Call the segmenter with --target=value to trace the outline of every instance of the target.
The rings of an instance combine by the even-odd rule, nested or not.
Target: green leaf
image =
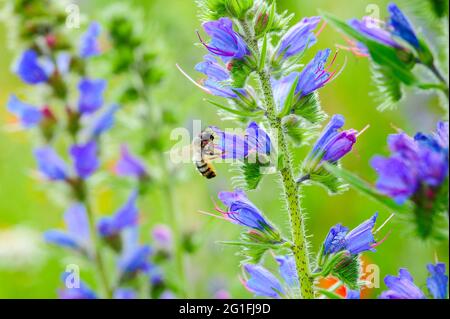
[[[392,70],[381,66],[376,64],[372,64],[371,68],[372,72],[372,78],[377,88],[377,92],[374,93],[376,100],[381,104],[378,106],[378,110],[383,111],[387,109],[391,109],[396,106],[398,102],[402,99],[403,95],[401,86],[401,82],[392,74]]]
[[[279,114],[279,117],[282,118],[290,113],[290,112],[292,108],[294,98],[296,94],[295,93],[296,88],[299,81],[299,77],[297,77],[295,81],[293,83],[285,100],[285,102]]]
[[[262,47],[261,51],[260,58],[258,66],[258,70],[261,71],[264,69],[266,61],[268,47],[267,44],[267,34],[264,38]]]
[[[223,105],[214,101],[207,99],[204,100],[208,102],[211,104],[223,110],[236,115],[246,117],[251,117],[255,116],[256,113],[254,112],[239,110],[234,109]]]
[[[395,212],[410,212],[412,203],[406,203],[403,205],[398,205],[395,201],[388,197],[384,195],[379,193],[376,189],[366,182],[359,177],[341,167],[336,166],[328,163],[324,163],[325,169],[337,177],[343,179],[347,183],[357,190],[383,205],[387,208]]]
[[[263,165],[257,161],[255,162],[257,163],[251,163],[247,161],[246,162],[245,161],[241,167],[241,168],[244,178],[246,185],[246,189],[249,190],[253,190],[257,188],[264,175],[261,172],[261,168],[266,165]]]
[[[294,114],[302,117],[311,123],[315,123],[314,124],[322,122],[326,118],[326,114],[322,111],[318,92],[314,92],[304,97],[295,105],[293,110]]]
[[[309,178],[311,181],[319,184],[325,187],[329,191],[330,195],[340,194],[348,190],[348,185],[344,183],[344,182],[341,178],[337,176],[332,174],[328,171],[322,167],[313,173],[310,173]]]
[[[361,276],[361,265],[359,255],[342,255],[342,258],[337,263],[331,272],[331,274],[341,280],[343,284],[344,284],[349,288],[353,290],[360,290],[360,283],[359,279]]]

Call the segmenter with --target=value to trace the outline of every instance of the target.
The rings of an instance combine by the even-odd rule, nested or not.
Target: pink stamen
[[[392,230],[390,230],[384,238],[376,243],[371,245],[372,248],[374,248],[380,245],[389,237],[392,232]]]
[[[327,25],[327,23],[325,20],[322,25],[315,35],[317,36],[315,37],[319,37],[322,32]]]
[[[225,56],[233,56],[233,53],[231,52],[224,51],[214,47],[210,46],[204,42],[204,41],[201,37],[199,32],[197,30],[196,32],[200,41],[205,47],[206,48],[213,53],[218,55]]]

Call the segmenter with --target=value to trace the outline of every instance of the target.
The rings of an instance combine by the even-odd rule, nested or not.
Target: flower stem
[[[442,84],[441,89],[448,99],[449,99],[449,87],[446,80],[439,70],[438,69],[435,64],[430,65],[432,66],[428,66],[429,69],[435,76],[440,82]]]
[[[187,298],[188,286],[187,279],[185,273],[185,263],[183,242],[182,221],[180,217],[176,206],[174,196],[173,198],[174,191],[170,181],[170,173],[167,166],[167,160],[162,153],[160,153],[162,166],[164,173],[164,180],[162,189],[166,198],[167,204],[167,210],[169,217],[173,235],[174,249],[174,254],[176,271],[178,274],[180,293],[180,297]]]
[[[292,241],[291,249],[294,255],[296,264],[297,272],[300,283],[300,290],[302,298],[306,299],[310,299],[314,298],[313,280],[310,274],[310,267],[307,238],[305,232],[304,221],[300,205],[299,191],[298,186],[294,178],[291,156],[289,151],[286,137],[282,128],[281,119],[277,116],[274,101],[273,93],[269,74],[265,68],[257,72],[260,82],[261,88],[263,92],[266,106],[266,115],[270,126],[273,131],[277,133],[279,152],[282,156],[282,166],[279,171],[281,175],[286,201],[286,203],[290,218]],[[260,52],[257,41],[250,29],[246,21],[240,21],[245,34],[247,42],[254,54],[260,55]]]
[[[93,257],[99,279],[99,281],[102,286],[103,292],[106,299],[111,299],[113,294],[109,281],[107,274],[105,265],[102,254],[101,247],[101,243],[100,239],[97,234],[95,216],[87,196],[86,184],[83,180],[79,180],[77,184],[71,184],[78,198],[84,205],[88,216],[90,236],[92,241],[94,250],[93,253]]]

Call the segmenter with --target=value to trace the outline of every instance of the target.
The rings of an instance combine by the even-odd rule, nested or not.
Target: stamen
[[[363,129],[356,134],[356,137],[358,137],[363,134],[366,130],[370,128],[370,124],[367,124]]]
[[[396,214],[391,214],[386,220],[377,230],[372,233],[375,234],[383,228],[395,215]]]
[[[212,92],[205,87],[200,84],[192,78],[191,78],[177,63],[176,66],[181,73],[191,82],[198,87],[207,93],[212,95]]]
[[[315,35],[317,36],[315,37],[319,37],[322,32],[327,25],[327,23],[325,20],[322,25]]]
[[[198,213],[202,213],[201,214],[213,217],[224,220],[228,220],[225,217],[221,216],[211,213],[199,210]]]
[[[385,240],[389,237],[392,232],[392,230],[390,230],[384,238],[376,243],[371,245],[372,248],[374,248],[380,245],[385,242]]]

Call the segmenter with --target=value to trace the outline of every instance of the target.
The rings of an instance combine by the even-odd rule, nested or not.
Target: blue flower
[[[119,234],[125,228],[137,225],[138,219],[138,209],[136,205],[137,193],[135,190],[130,195],[127,201],[124,206],[119,209],[113,216],[109,217],[105,217],[100,219],[97,227],[99,232],[102,237],[112,237]]]
[[[361,295],[360,291],[356,290],[353,290],[347,289],[346,298],[344,299],[361,299],[360,293]]]
[[[70,153],[74,161],[74,165],[78,176],[83,179],[86,179],[92,175],[96,171],[99,166],[99,163],[97,155],[97,143],[93,140],[83,145],[73,145],[70,149]]]
[[[95,112],[102,106],[103,102],[103,94],[106,87],[106,80],[91,80],[86,78],[82,78],[78,85],[79,92],[78,109],[81,114],[90,114]]]
[[[121,156],[115,167],[116,173],[120,176],[127,176],[134,177],[138,179],[147,176],[147,171],[143,162],[139,159],[131,154],[128,149],[127,145],[121,145]]]
[[[243,267],[250,277],[249,279],[244,282],[245,287],[256,295],[274,298],[280,298],[284,294],[284,290],[279,280],[275,276],[262,266],[258,265],[247,264]]]
[[[34,155],[36,159],[38,166],[39,171],[47,178],[50,180],[63,180],[67,179],[68,175],[68,169],[66,164],[53,149],[49,146],[44,146],[34,150]]]
[[[210,94],[221,97],[234,99],[239,97],[238,93],[242,96],[247,96],[248,94],[245,89],[239,88],[232,88],[230,81],[231,79],[229,71],[220,64],[218,62],[214,56],[210,54],[204,56],[204,61],[199,63],[195,66],[195,70],[206,75],[208,77],[201,82],[202,88]]]
[[[275,257],[275,258],[279,265],[279,268],[280,274],[283,279],[287,284],[290,287],[298,287],[299,285],[297,270],[294,257],[291,255],[287,255],[285,256],[279,256]]]
[[[390,14],[389,23],[388,21],[389,26],[393,28],[393,34],[399,37],[408,43],[414,48],[419,49],[420,45],[419,41],[411,24],[408,19],[398,7],[395,3],[390,3],[388,6],[388,10]]]
[[[133,277],[139,272],[147,272],[151,267],[149,260],[150,255],[152,254],[152,250],[150,246],[144,245],[140,245],[138,242],[138,236],[137,227],[131,227],[126,230],[122,233],[123,241],[123,248],[122,253],[118,261],[118,267],[120,275],[121,281],[123,281]]]
[[[434,299],[448,299],[448,276],[444,273],[446,273],[446,268],[444,263],[436,263],[436,265],[430,264],[426,265],[430,275],[427,279],[427,286],[429,291]]]
[[[82,58],[87,58],[98,55],[100,54],[100,50],[98,40],[98,38],[101,32],[101,28],[100,24],[96,22],[92,22],[89,26],[87,31],[82,35],[80,43],[80,49],[79,53]]]
[[[389,275],[385,277],[384,281],[386,285],[389,289],[381,294],[380,298],[385,299],[425,299],[425,296],[421,290],[414,284],[413,279],[411,275],[407,270],[403,268],[399,270],[399,276],[397,277]]]
[[[250,202],[245,193],[241,189],[237,189],[233,192],[219,192],[218,197],[222,202],[222,203],[228,207],[228,211],[224,212],[219,210],[223,215],[226,218],[232,222],[240,225],[264,232],[268,231],[273,230],[273,228],[268,221],[264,218],[262,214],[259,210],[254,204]]]
[[[373,251],[376,243],[373,234],[373,230],[378,214],[376,212],[371,218],[364,222],[354,229],[348,232],[348,228],[338,224],[331,228],[324,242],[323,251],[325,255],[336,253],[340,251],[346,250],[353,254],[358,254],[368,250]]]
[[[304,68],[301,72],[293,72],[288,75],[277,80],[272,78],[272,84],[275,102],[278,110],[282,109],[294,83],[298,80],[297,85],[294,92],[296,100],[294,104],[298,102],[301,98],[306,96],[321,88],[330,81],[336,73],[329,71],[330,68],[334,62],[334,58],[329,67],[325,68],[325,64],[327,61],[331,52],[330,48],[320,51],[316,55]]]
[[[439,188],[444,182],[448,175],[448,123],[438,123],[436,134],[428,135],[421,133],[417,133],[413,139],[404,133],[390,135],[388,139],[389,148],[392,153],[390,157],[375,156],[371,162],[371,166],[378,172],[378,179],[376,183],[377,189],[382,193],[391,197],[401,204],[418,192],[420,188],[424,186],[434,188]],[[429,192],[435,192],[431,188]]]
[[[63,274],[62,279],[66,287],[63,289],[59,289],[58,294],[60,299],[96,299],[97,297],[94,291],[89,288],[83,281],[79,281],[78,283],[74,282],[70,283],[70,288],[67,281],[68,281],[71,274],[67,272]]]
[[[69,209],[64,213],[64,218],[67,229],[67,231],[54,230],[50,230],[44,233],[44,237],[45,241],[51,243],[67,248],[72,249],[84,254],[89,254],[91,249],[91,241],[89,227],[89,221],[85,207],[81,203],[76,203],[69,207]]]
[[[345,237],[348,231],[348,228],[339,224],[337,224],[331,228],[324,242],[324,254],[332,254],[340,251],[345,249]]]
[[[305,163],[310,171],[314,171],[323,160],[333,164],[340,160],[343,157],[352,150],[353,146],[356,142],[357,135],[357,131],[352,129],[340,132],[339,129],[343,127],[345,121],[343,115],[334,115],[328,124],[325,128],[309,154]]]
[[[71,55],[69,53],[65,52],[61,52],[57,55],[56,60],[57,70],[60,75],[65,75],[69,72],[72,59]]]
[[[217,136],[220,142],[216,147],[221,153],[221,157],[224,159],[232,158],[237,160],[247,158],[250,154],[265,155],[270,155],[272,147],[270,136],[261,128],[260,128],[256,122],[251,122],[247,127],[244,135],[234,134],[223,131],[216,127],[210,127]]]
[[[316,43],[317,39],[313,32],[316,28],[321,18],[317,16],[311,17],[305,17],[298,23],[292,27],[290,29],[280,40],[280,45],[276,52],[277,58],[287,59],[288,58],[302,52],[311,46]]]
[[[241,59],[249,53],[245,42],[238,33],[233,30],[233,22],[228,18],[222,18],[216,21],[205,22],[203,25],[204,30],[211,38],[210,44],[203,43],[208,50],[213,54],[221,57],[224,61],[228,61],[231,59]]]
[[[37,126],[42,121],[43,117],[42,111],[36,107],[25,103],[20,101],[15,95],[11,95],[7,104],[8,111],[12,113],[17,116],[20,121],[21,125],[25,128],[29,128]]]
[[[24,82],[28,84],[38,84],[43,82],[47,82],[54,70],[54,66],[51,62],[44,59],[39,59],[38,55],[35,50],[30,49],[23,52],[19,60],[15,71]]]
[[[117,104],[112,104],[106,111],[93,121],[91,128],[91,138],[94,139],[99,137],[99,136],[113,127],[115,119],[115,114],[118,110],[121,107]]]
[[[377,219],[378,213],[375,213],[371,218],[364,222],[354,229],[349,232],[345,237],[345,249],[354,254],[358,254],[365,251],[374,251],[374,245],[376,242],[373,235],[373,229]]]
[[[369,17],[365,17],[361,20],[353,19],[349,21],[349,25],[357,31],[365,36],[382,44],[388,46],[395,48],[402,49],[402,46],[395,41],[392,37],[392,33],[390,31],[383,28],[379,26],[378,22],[373,20],[373,18]]]
[[[119,288],[115,290],[114,295],[114,299],[137,299],[137,293],[133,289],[127,288]]]

